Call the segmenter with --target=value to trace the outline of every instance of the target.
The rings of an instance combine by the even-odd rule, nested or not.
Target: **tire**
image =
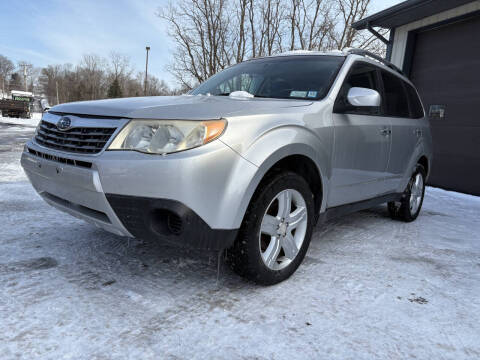
[[[423,166],[418,163],[411,177],[406,189],[403,194],[400,202],[388,202],[388,210],[392,219],[401,220],[407,222],[412,222],[417,218],[421,210],[423,203],[425,188],[426,172]]]
[[[264,180],[256,191],[249,205],[235,243],[227,252],[227,260],[234,271],[240,275],[259,284],[266,285],[273,285],[286,279],[295,272],[305,256],[311,239],[315,216],[313,194],[306,180],[295,173],[286,171],[275,173]]]

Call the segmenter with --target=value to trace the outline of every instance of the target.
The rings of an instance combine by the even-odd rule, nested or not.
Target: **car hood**
[[[237,116],[266,113],[282,112],[282,109],[312,105],[312,101],[302,100],[254,98],[236,98],[225,96],[183,95],[181,96],[168,96],[142,97],[115,99],[77,102],[62,104],[53,107],[48,111],[68,114],[87,115],[109,117],[156,119],[204,120],[216,119],[233,115]]]

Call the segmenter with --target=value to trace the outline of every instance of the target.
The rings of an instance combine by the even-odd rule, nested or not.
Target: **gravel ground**
[[[0,359],[360,359],[480,359],[480,198],[428,188],[422,213],[415,223],[407,224],[390,220],[384,205],[316,227],[305,262],[290,279],[276,286],[262,287],[243,281],[217,260],[216,253],[187,251],[152,242],[130,240],[107,233],[51,208],[37,196],[23,175],[18,160],[23,142],[34,133],[32,126],[5,125],[8,119],[0,119],[0,301]]]

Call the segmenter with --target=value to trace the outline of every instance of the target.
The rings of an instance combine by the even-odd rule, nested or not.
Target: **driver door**
[[[389,118],[383,116],[383,106],[384,100],[382,96],[382,107],[354,107],[347,100],[348,91],[353,87],[369,88],[377,91],[382,95],[382,91],[379,70],[372,64],[359,61],[353,65],[343,84],[335,102],[333,114],[334,132],[334,143],[332,165],[331,189],[329,193],[328,207],[333,207],[345,204],[352,203],[372,198],[385,193],[385,178],[388,165],[391,142],[391,126]]]

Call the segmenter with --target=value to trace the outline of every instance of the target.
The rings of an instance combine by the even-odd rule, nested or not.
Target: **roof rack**
[[[349,54],[358,55],[372,58],[380,62],[388,67],[393,70],[405,76],[405,75],[401,69],[400,69],[389,61],[373,53],[363,49],[353,48],[348,48],[343,51]]]

